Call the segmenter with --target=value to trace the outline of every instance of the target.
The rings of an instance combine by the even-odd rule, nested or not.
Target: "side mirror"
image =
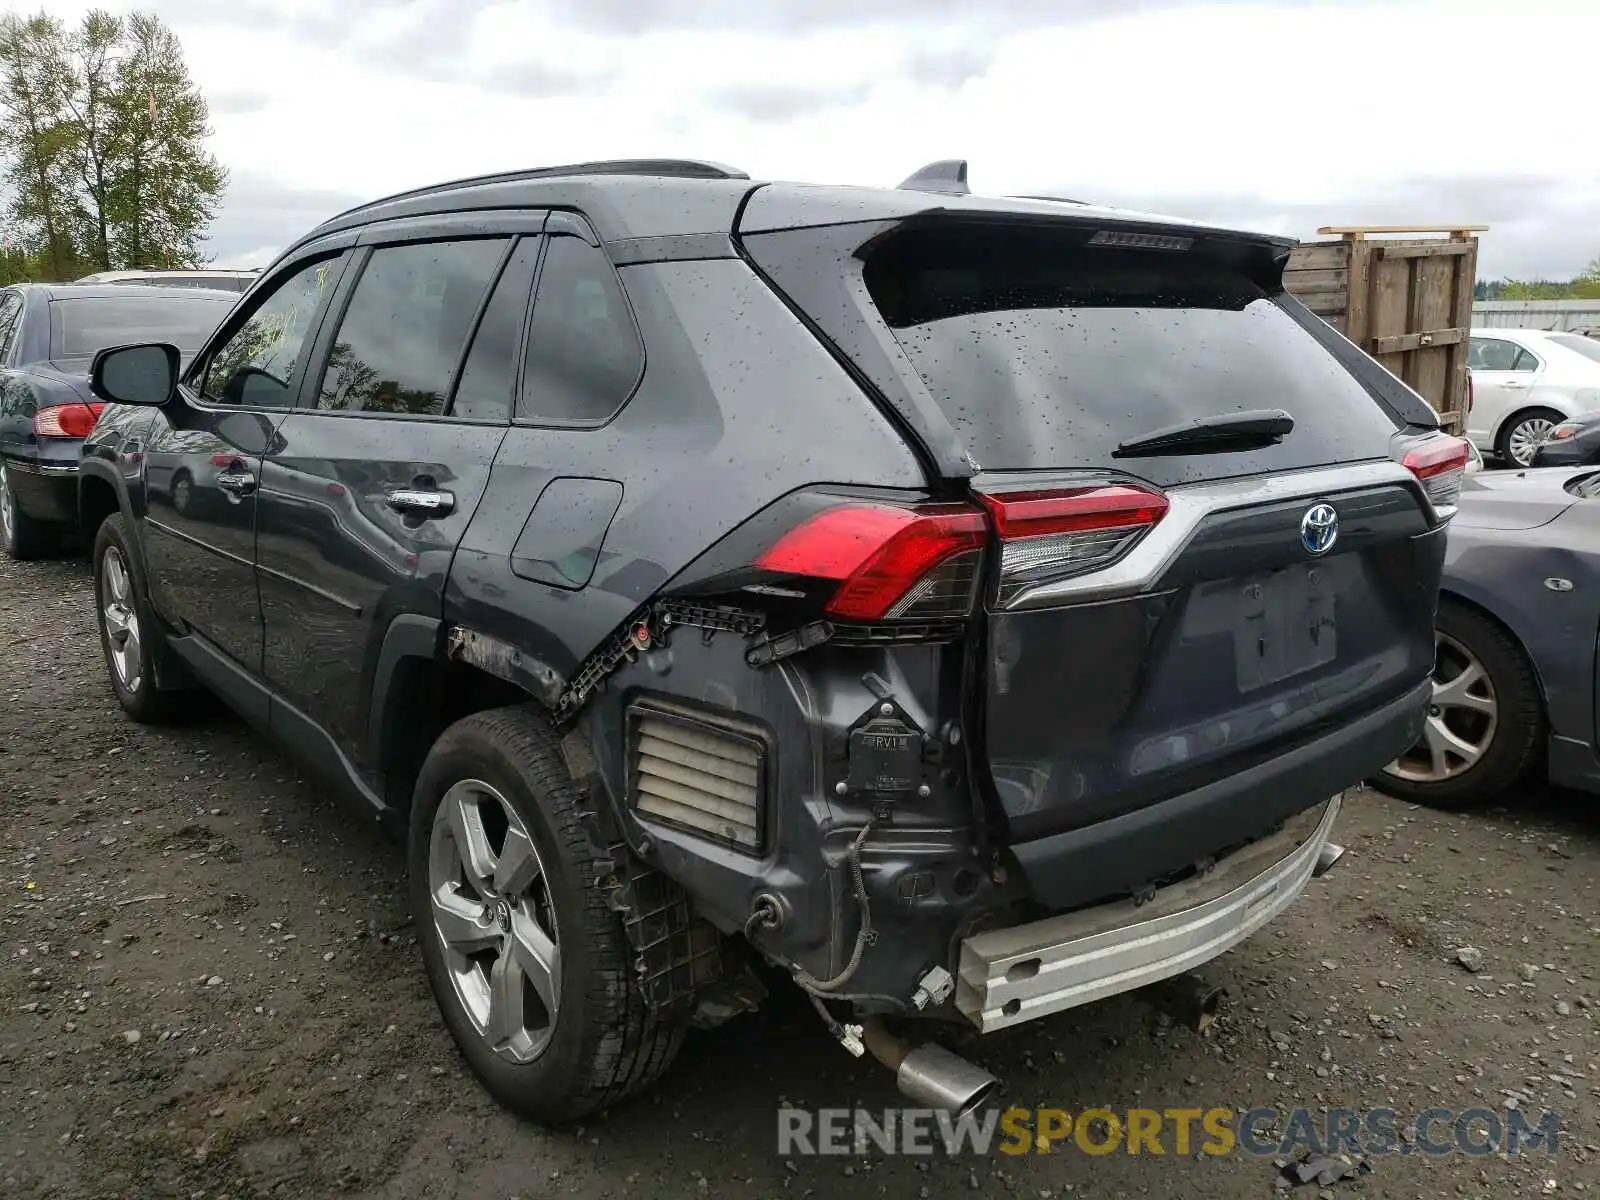
[[[180,366],[180,351],[171,344],[153,343],[109,348],[97,353],[91,366],[90,387],[96,398],[110,403],[158,407],[166,404],[175,392]]]

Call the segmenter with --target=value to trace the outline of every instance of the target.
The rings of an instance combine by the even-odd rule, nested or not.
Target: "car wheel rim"
[[[102,589],[102,615],[111,666],[120,684],[129,692],[137,691],[142,678],[142,641],[138,615],[133,600],[130,574],[119,550],[110,546],[104,554],[101,567]]]
[[[530,833],[505,798],[493,787],[479,780],[462,780],[448,789],[432,821],[428,875],[432,923],[455,995],[476,1032],[498,1057],[517,1064],[532,1062],[546,1049],[558,1018],[561,963],[547,877]]]
[[[8,475],[5,467],[0,466],[0,531],[9,545],[13,537],[15,521],[14,499],[10,490]]]
[[[1549,432],[1555,423],[1543,418],[1531,418],[1520,423],[1508,436],[1508,450],[1514,462],[1521,466],[1530,466],[1536,446]]]
[[[1459,641],[1440,632],[1436,636],[1436,659],[1431,698],[1422,739],[1406,754],[1386,768],[1386,775],[1412,783],[1439,783],[1465,775],[1479,763],[1491,744],[1497,728],[1498,705],[1493,685],[1481,661]]]

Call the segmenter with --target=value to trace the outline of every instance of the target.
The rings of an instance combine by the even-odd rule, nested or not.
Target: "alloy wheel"
[[[142,677],[142,641],[138,614],[133,601],[131,577],[121,552],[113,545],[104,551],[101,566],[102,596],[102,616],[108,644],[111,665],[122,687],[130,693],[138,690]]]
[[[1522,467],[1530,466],[1536,448],[1555,425],[1550,420],[1540,417],[1531,417],[1519,423],[1510,433],[1507,440],[1507,449],[1515,464]]]
[[[1494,686],[1482,662],[1460,642],[1444,633],[1436,633],[1436,660],[1430,704],[1421,741],[1384,770],[1391,777],[1417,783],[1438,783],[1463,775],[1477,765],[1491,745],[1497,728],[1498,706]]]
[[[432,822],[428,876],[434,934],[439,938],[454,991],[473,1026],[497,1056],[518,1065],[534,1061],[548,1045],[558,1016],[561,970],[555,920],[543,864],[527,828],[503,795],[489,784],[471,779],[453,784],[441,801]]]

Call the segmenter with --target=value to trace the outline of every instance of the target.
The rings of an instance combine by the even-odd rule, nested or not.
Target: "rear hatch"
[[[972,468],[958,486],[989,509],[993,541],[982,621],[981,749],[1014,841],[1070,829],[1167,798],[1265,760],[1414,688],[1431,672],[1440,527],[1464,465],[1461,443],[1435,434],[1432,411],[1281,291],[1281,248],[1238,241],[1200,252],[1190,230],[1129,232],[1078,221],[1012,223],[943,219],[879,228],[855,253],[865,298],[886,335],[871,353],[854,355],[863,375],[882,377],[881,351],[941,412]],[[833,313],[817,322],[848,346],[852,335]],[[782,288],[781,260],[752,254]]]

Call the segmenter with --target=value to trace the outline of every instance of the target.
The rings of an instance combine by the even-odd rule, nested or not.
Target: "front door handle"
[[[256,477],[248,470],[241,467],[233,467],[227,470],[219,471],[215,477],[216,486],[233,496],[242,497],[251,495],[255,492],[257,485]]]
[[[409,516],[421,518],[436,518],[449,515],[455,508],[455,499],[452,493],[443,490],[412,487],[392,489],[386,493],[385,501],[392,510]]]

